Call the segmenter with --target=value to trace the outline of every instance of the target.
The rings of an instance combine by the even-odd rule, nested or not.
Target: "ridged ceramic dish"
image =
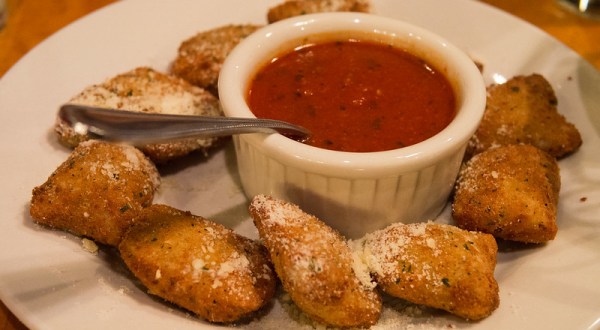
[[[237,46],[225,62],[219,79],[219,95],[226,115],[233,117],[255,117],[245,102],[250,80],[259,68],[281,52],[292,49],[303,44],[330,40],[334,38],[347,37],[379,42],[404,49],[424,59],[446,75],[454,89],[457,102],[457,113],[450,125],[436,135],[415,145],[388,151],[360,153],[332,151],[305,145],[280,135],[248,134],[236,136],[234,140],[239,172],[244,191],[250,197],[260,193],[268,194],[297,203],[305,210],[318,216],[352,239],[395,222],[411,222],[422,221],[436,217],[446,204],[462,160],[467,142],[477,127],[485,107],[485,87],[483,79],[472,59],[446,40],[426,30],[401,21],[374,15],[354,13],[327,13],[302,16],[270,24],[248,37]]]

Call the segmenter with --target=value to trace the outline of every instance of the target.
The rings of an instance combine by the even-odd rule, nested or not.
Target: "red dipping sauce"
[[[328,42],[303,46],[276,58],[259,70],[249,85],[247,101],[251,110],[257,117],[283,120],[300,125],[310,130],[314,135],[304,143],[326,149],[354,152],[370,152],[390,150],[412,145],[425,140],[441,131],[451,122],[456,112],[456,102],[453,89],[446,77],[423,60],[401,49],[373,42],[349,40],[341,42]]]

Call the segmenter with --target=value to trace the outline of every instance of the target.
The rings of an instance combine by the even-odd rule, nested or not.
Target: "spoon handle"
[[[268,119],[196,116],[148,113],[101,108],[74,104],[65,104],[59,110],[58,117],[68,124],[79,134],[88,134],[94,137],[110,140],[123,141],[140,144],[164,142],[188,138],[225,136],[237,134],[254,133],[280,133],[296,140],[304,140],[310,132],[302,127],[281,121]]]

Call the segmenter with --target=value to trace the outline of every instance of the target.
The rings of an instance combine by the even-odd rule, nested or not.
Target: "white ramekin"
[[[317,216],[349,238],[356,238],[394,222],[416,222],[435,218],[446,205],[459,169],[467,143],[479,124],[485,108],[486,94],[483,78],[472,60],[460,50],[444,39],[422,28],[400,21],[368,14],[354,13],[323,13],[296,17],[268,25],[244,39],[230,54],[223,65],[219,80],[219,95],[226,117],[255,117],[246,103],[247,90],[251,79],[258,69],[283,51],[290,50],[305,43],[350,37],[392,44],[423,58],[445,74],[453,86],[457,101],[457,113],[454,119],[443,131],[421,143],[390,151],[359,153],[332,151],[306,145],[277,134],[242,134],[234,137],[238,170],[245,193],[249,198],[258,194],[267,194],[296,203],[306,211]]]

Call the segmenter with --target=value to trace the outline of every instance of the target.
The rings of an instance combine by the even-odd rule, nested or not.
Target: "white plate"
[[[2,187],[0,195],[0,298],[29,327],[38,329],[108,329],[112,328],[177,329],[202,329],[214,327],[149,296],[129,278],[113,251],[104,251],[96,256],[84,251],[79,238],[60,232],[47,230],[33,224],[27,212],[32,188],[44,182],[49,175],[68,155],[68,151],[57,143],[51,129],[58,106],[86,86],[141,65],[148,65],[164,71],[174,57],[179,43],[197,32],[229,23],[265,23],[266,8],[278,0],[161,1],[133,0],[116,3],[70,25],[38,46],[9,71],[0,82],[0,131]],[[485,65],[484,75],[488,83],[499,82],[518,74],[541,73],[549,79],[557,93],[560,111],[580,129],[585,143],[577,153],[561,161],[562,186],[558,218],[559,232],[556,240],[546,245],[500,253],[496,273],[501,288],[501,305],[489,318],[477,323],[468,323],[442,313],[413,318],[387,308],[377,328],[395,328],[399,325],[431,328],[558,329],[600,328],[600,154],[598,150],[600,130],[600,73],[566,47],[537,29],[515,18],[474,1],[404,0],[373,0],[375,13],[406,20],[426,27],[446,37]],[[251,237],[257,236],[246,212],[247,203],[239,185],[232,148],[228,147],[214,154],[210,159],[181,162],[164,171],[163,184],[157,200],[219,221]],[[245,327],[286,329],[296,325],[276,302],[265,316]],[[438,221],[449,221],[448,209]]]

